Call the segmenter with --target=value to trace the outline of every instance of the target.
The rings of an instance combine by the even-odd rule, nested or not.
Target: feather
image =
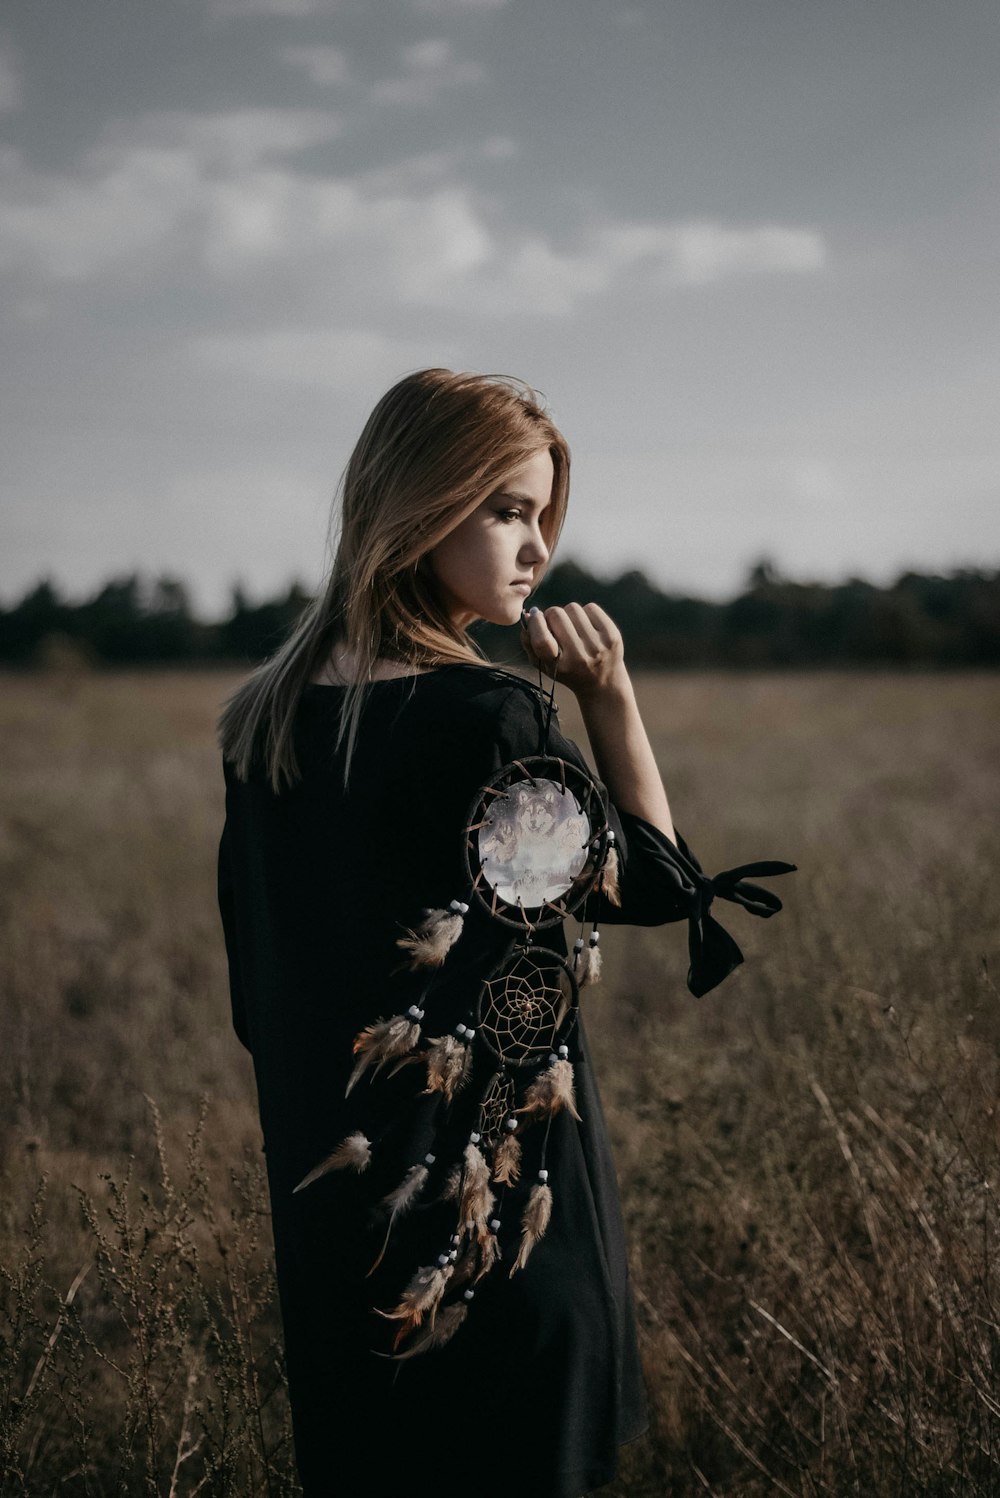
[[[484,1228],[496,1199],[490,1188],[490,1174],[488,1165],[476,1144],[470,1141],[464,1152],[464,1169],[461,1188],[459,1218],[460,1225],[463,1230],[481,1232]]]
[[[612,845],[608,847],[606,859],[599,881],[599,888],[611,905],[619,907],[621,903],[619,876],[619,862],[616,848]]]
[[[447,1262],[443,1265],[423,1266],[416,1271],[403,1293],[397,1306],[391,1312],[376,1308],[376,1313],[386,1319],[400,1322],[400,1326],[395,1339],[394,1347],[415,1328],[420,1326],[428,1316],[433,1326],[438,1306],[444,1294],[453,1270],[452,1262]]]
[[[361,1173],[369,1166],[371,1158],[371,1143],[363,1133],[355,1132],[348,1136],[322,1161],[303,1178],[294,1189],[292,1194],[299,1192],[331,1171],[349,1168]]]
[[[369,1025],[358,1034],[353,1044],[353,1053],[358,1058],[345,1089],[345,1096],[349,1094],[366,1069],[374,1065],[375,1074],[390,1061],[413,1049],[419,1042],[421,1034],[419,1021],[407,1013]]]
[[[450,1283],[450,1290],[454,1290],[470,1281],[476,1273],[480,1259],[478,1244],[474,1242],[468,1245],[455,1264],[453,1273]]]
[[[501,1247],[498,1234],[489,1232],[479,1240],[479,1267],[475,1278],[476,1282],[486,1275],[501,1258]]]
[[[496,1150],[493,1159],[493,1179],[496,1183],[508,1186],[516,1184],[520,1176],[520,1166],[522,1151],[520,1141],[513,1132],[506,1132]]]
[[[379,1266],[387,1250],[394,1224],[397,1218],[406,1214],[418,1199],[428,1179],[429,1171],[427,1163],[418,1163],[409,1168],[400,1184],[385,1196],[375,1210],[379,1214],[388,1213],[389,1219],[384,1240],[380,1251],[366,1276],[371,1275]]]
[[[466,1082],[471,1071],[471,1052],[469,1046],[455,1036],[448,1035],[431,1038],[426,1056],[427,1068],[427,1087],[423,1090],[427,1093],[441,1091],[449,1102]]]
[[[410,967],[429,966],[440,966],[445,960],[449,951],[462,934],[464,913],[468,907],[454,901],[451,909],[429,909],[416,929],[407,928],[405,936],[397,939],[396,945],[410,954]]]
[[[404,1352],[394,1355],[392,1360],[398,1362],[417,1356],[446,1344],[461,1327],[467,1316],[467,1305],[463,1302],[459,1301],[444,1308],[432,1323],[423,1329]]]
[[[552,1208],[552,1193],[546,1182],[534,1185],[529,1195],[522,1219],[522,1237],[517,1257],[510,1272],[510,1278],[517,1271],[524,1268],[533,1249],[544,1235],[549,1224]]]
[[[582,955],[582,964],[579,979],[579,986],[592,985],[600,980],[602,965],[602,960],[600,946],[595,943],[586,948]]]
[[[525,1094],[524,1104],[516,1111],[536,1117],[551,1117],[564,1108],[579,1122],[581,1118],[576,1108],[573,1071],[570,1061],[560,1058],[537,1075]]]

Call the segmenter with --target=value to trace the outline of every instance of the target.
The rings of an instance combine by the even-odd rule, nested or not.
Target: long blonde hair
[[[541,515],[542,533],[550,555],[562,528],[568,500],[570,459],[567,444],[530,386],[512,378],[428,369],[404,377],[383,396],[370,415],[343,475],[338,544],[325,588],[307,605],[287,641],[242,684],[226,704],[218,726],[222,751],[243,780],[261,758],[275,792],[299,775],[293,737],[295,715],[304,686],[337,641],[345,643],[358,667],[343,699],[336,748],[347,738],[343,777],[346,786],[365,694],[375,662],[386,657],[417,671],[452,662],[484,665],[485,658],[465,629],[451,623],[424,557],[495,488],[541,449],[548,449],[555,469],[551,501]]]

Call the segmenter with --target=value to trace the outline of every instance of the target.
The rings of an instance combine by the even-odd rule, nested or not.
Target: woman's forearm
[[[577,696],[598,772],[617,808],[641,817],[675,841],[672,818],[664,785],[641,717],[630,677],[622,666],[613,681],[597,690]]]

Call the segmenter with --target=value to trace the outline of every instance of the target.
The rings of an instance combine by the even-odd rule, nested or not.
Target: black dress
[[[377,1271],[368,1275],[384,1235],[371,1226],[371,1207],[432,1138],[411,1078],[404,1073],[345,1093],[353,1038],[367,1023],[406,1010],[409,983],[395,939],[424,912],[461,895],[460,836],[473,794],[501,765],[538,751],[544,711],[542,696],[529,682],[500,669],[459,664],[372,685],[361,720],[348,791],[342,789],[342,756],[333,750],[342,688],[309,686],[295,722],[301,779],[276,797],[261,769],[241,783],[226,763],[227,815],[220,848],[219,895],[228,954],[235,1030],[253,1055],[267,1165],[297,1462],[307,1497],[473,1492],[480,1498],[576,1498],[613,1480],[619,1445],[641,1434],[647,1422],[616,1177],[582,1017],[572,1037],[579,1124],[563,1111],[552,1122],[547,1155],[554,1201],[550,1226],[523,1271],[508,1275],[516,1244],[505,1245],[504,1261],[481,1281],[465,1324],[448,1344],[402,1364],[389,1361],[392,1327],[371,1308],[393,1306],[411,1271],[440,1246],[445,1210],[432,1193],[401,1222]],[[722,894],[766,915],[780,905],[767,891],[706,879],[681,839],[677,848],[647,821],[609,808],[621,864],[621,907],[600,900],[600,920],[649,926],[688,917],[694,990],[712,986],[740,960],[738,948],[707,913],[713,894]],[[473,905],[434,995],[435,1032],[457,1022],[510,943],[511,933]],[[383,1131],[391,1124],[368,1171],[332,1173],[296,1195],[294,1185],[350,1130]],[[586,766],[579,750],[552,722],[549,752]],[[546,944],[565,954],[563,928],[544,932]]]

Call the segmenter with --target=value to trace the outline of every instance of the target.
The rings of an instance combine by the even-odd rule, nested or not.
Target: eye
[[[496,512],[499,518],[506,523],[516,519],[520,518],[522,511],[517,508],[510,507],[501,509]]]

